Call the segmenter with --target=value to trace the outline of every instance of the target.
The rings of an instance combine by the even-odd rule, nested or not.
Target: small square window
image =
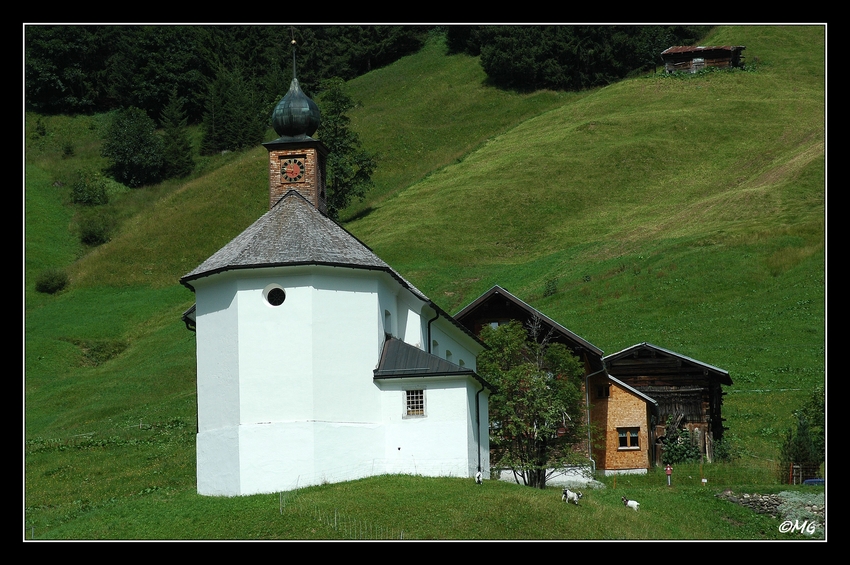
[[[639,449],[639,428],[618,428],[619,449]]]
[[[610,384],[606,384],[602,385],[597,385],[597,399],[607,399],[610,395]]]
[[[409,390],[405,391],[406,395],[406,410],[405,415],[408,417],[425,417],[425,411],[424,390],[418,389],[420,390]]]

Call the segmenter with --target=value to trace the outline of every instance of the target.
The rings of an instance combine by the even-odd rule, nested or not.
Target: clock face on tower
[[[303,179],[305,172],[305,167],[303,159],[299,158],[288,158],[283,161],[281,165],[281,177],[284,182],[297,182]]]

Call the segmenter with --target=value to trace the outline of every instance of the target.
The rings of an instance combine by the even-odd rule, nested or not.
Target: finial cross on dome
[[[296,42],[293,28],[293,36],[291,40],[293,59],[293,78],[288,92],[274,109],[272,117],[272,124],[275,130],[281,138],[295,138],[302,139],[313,135],[320,125],[320,112],[316,103],[303,93],[296,77]]]

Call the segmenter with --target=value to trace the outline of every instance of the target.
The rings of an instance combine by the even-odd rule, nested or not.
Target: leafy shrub
[[[35,287],[38,292],[49,294],[54,294],[66,288],[69,282],[69,278],[67,274],[64,270],[55,268],[48,268],[41,272],[37,277]]]
[[[662,461],[665,464],[675,464],[693,462],[699,461],[701,457],[700,449],[694,440],[690,431],[686,429],[678,429],[672,425],[672,416],[667,420],[667,429],[666,434],[662,439],[663,448]]]
[[[727,436],[722,439],[715,442],[713,449],[714,460],[720,462],[729,462],[739,457],[739,451],[734,438]]]
[[[130,187],[136,187],[157,182],[162,178],[164,162],[164,153],[163,140],[156,132],[155,122],[140,108],[131,107],[115,113],[107,129],[101,154],[111,161],[110,171],[116,180]]]
[[[105,180],[97,172],[78,170],[76,181],[73,182],[71,190],[71,198],[73,203],[90,206],[102,205],[108,203],[108,194]]]
[[[109,211],[102,209],[92,209],[83,211],[80,215],[79,222],[80,240],[84,245],[95,246],[108,242],[116,226],[116,221],[113,215]]]
[[[45,137],[47,134],[47,129],[42,117],[38,117],[35,126],[35,133],[36,137]]]

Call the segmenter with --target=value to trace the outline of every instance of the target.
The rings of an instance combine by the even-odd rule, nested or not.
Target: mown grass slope
[[[740,474],[770,483],[782,431],[811,388],[825,381],[825,280],[824,29],[820,26],[719,27],[703,44],[745,44],[748,63],[758,59],[755,72],[716,73],[685,79],[641,77],[579,94],[501,92],[487,85],[475,58],[446,54],[438,40],[418,54],[350,82],[349,89],[362,104],[351,115],[366,145],[381,157],[374,192],[345,213],[346,227],[448,311],[456,311],[495,283],[502,285],[609,353],[645,340],[728,370],[733,380],[723,413],[741,452]],[[253,222],[267,208],[267,154],[264,148],[204,158],[193,178],[132,191],[113,185],[110,209],[122,222],[111,242],[90,250],[76,241],[77,209],[69,203],[68,174],[79,166],[103,166],[98,150],[104,117],[27,117],[24,294],[26,536],[75,538],[334,537],[297,519],[276,530],[251,510],[255,499],[211,500],[194,495],[194,336],[179,319],[194,297],[176,281]],[[451,510],[433,511],[412,537],[538,537],[540,533],[515,529],[534,493],[521,492],[514,522],[463,531],[442,515]],[[738,537],[721,528],[703,535],[658,524],[618,535],[601,524],[612,517],[602,512],[595,537],[651,538]],[[64,267],[72,274],[70,288],[53,297],[34,292],[34,277],[47,267]],[[343,488],[364,517],[373,495],[368,482],[318,488],[316,497]],[[406,493],[427,486],[402,481],[396,502],[374,507],[384,518],[369,516],[370,523],[395,523]],[[696,514],[710,514],[717,502],[693,495]],[[233,529],[233,514],[244,517],[244,529]],[[746,527],[739,537],[760,537]],[[544,297],[553,280],[557,293]]]

